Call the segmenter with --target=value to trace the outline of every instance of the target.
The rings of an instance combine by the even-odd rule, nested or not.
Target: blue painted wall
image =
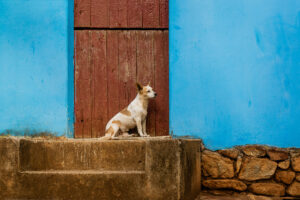
[[[210,148],[217,149],[242,144],[265,144],[283,147],[300,147],[300,0],[205,0],[191,0],[187,1],[177,0],[170,0],[170,130],[176,135],[190,135],[203,138],[206,145]]]
[[[31,134],[46,131],[58,135],[72,136],[73,126],[73,35],[73,1],[63,0],[0,0],[0,133],[9,133],[14,135]]]

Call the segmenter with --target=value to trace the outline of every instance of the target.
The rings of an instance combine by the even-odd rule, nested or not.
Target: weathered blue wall
[[[72,136],[73,126],[73,15],[73,0],[0,0],[0,133],[21,134],[30,134],[45,131],[59,135],[63,135]]]
[[[229,147],[234,145],[255,143],[273,145],[284,147],[300,146],[300,0],[292,0],[191,0],[187,1],[177,0],[170,0],[170,130],[176,135],[191,135],[203,138],[206,145],[214,149]]]

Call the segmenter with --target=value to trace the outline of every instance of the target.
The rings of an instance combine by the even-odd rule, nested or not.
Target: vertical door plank
[[[154,41],[155,63],[155,81],[156,91],[158,95],[155,102],[156,104],[156,131],[156,135],[159,136],[164,135],[168,135],[169,129],[169,79],[168,56],[168,31],[158,31],[154,33]]]
[[[108,26],[108,0],[91,0],[91,27],[103,28],[107,28]]]
[[[74,112],[75,116],[74,131],[74,137],[77,138],[82,138],[83,125],[84,124],[80,122],[83,120],[83,114],[81,111],[82,103],[80,97],[82,96],[79,89],[77,89],[79,86],[80,81],[79,76],[80,66],[88,62],[84,59],[88,57],[84,54],[86,54],[83,42],[84,40],[84,36],[83,32],[75,31],[75,50],[74,55],[75,59],[74,74]]]
[[[110,0],[109,3],[109,25],[112,29],[113,28],[127,27],[127,1],[125,0]]]
[[[138,31],[137,56],[137,81],[142,84],[145,85],[149,82],[152,87],[155,88],[154,75],[154,66],[153,45],[153,31]],[[147,133],[153,136],[155,135],[155,104],[153,98],[149,103],[147,121]]]
[[[82,90],[83,102],[84,107],[82,108],[83,110],[83,116],[84,120],[83,127],[83,138],[90,138],[91,136],[92,115],[91,117],[92,108],[91,85],[91,80],[84,80],[79,84],[81,85],[80,88]]]
[[[129,39],[127,45],[127,50],[129,70],[129,78],[128,82],[129,96],[128,103],[129,103],[136,97],[137,93],[136,83],[137,79],[137,73],[136,75],[137,67],[137,31],[129,31],[128,37]]]
[[[164,106],[163,104],[164,110],[163,112],[164,114],[162,118],[161,116],[162,120],[166,120],[162,123],[162,127],[164,127],[162,131],[163,135],[169,135],[169,31],[163,31],[163,41],[164,47],[163,45],[164,59],[164,72],[160,72],[165,74],[163,75],[165,82],[162,84],[165,86],[161,86],[164,88],[164,92],[166,93],[166,98],[164,98]],[[157,121],[158,125],[160,123],[159,120]],[[158,73],[160,73],[159,71]]]
[[[159,5],[160,12],[159,10],[160,16],[160,27],[163,28],[168,28],[169,20],[168,22],[169,18],[169,0],[160,0],[160,7]]]
[[[109,0],[109,27],[119,27],[118,18],[118,12],[119,4],[119,0]]]
[[[128,20],[128,28],[141,28],[142,26],[142,0],[128,0],[127,4]]]
[[[91,12],[90,9],[91,7],[90,2],[91,4],[90,0],[75,0],[74,3],[74,26],[77,27],[89,27],[90,25],[90,16]]]
[[[81,83],[80,84],[80,88],[82,92],[83,106],[84,104],[83,111],[83,116],[84,120],[83,129],[83,138],[89,138],[91,137],[92,113],[92,73],[93,73],[90,61],[91,61],[90,44],[91,40],[90,36],[91,32],[90,31],[86,31],[88,36],[87,40],[84,42],[87,42],[88,59],[88,63],[83,67],[81,68],[83,69],[82,74],[83,74]]]
[[[128,25],[127,27],[128,23],[128,22],[127,18],[128,20],[127,14],[128,16],[127,5],[127,0],[119,0],[119,4],[118,15],[119,21],[118,19],[119,23],[119,27],[126,27],[127,29]]]
[[[105,126],[107,122],[107,77],[106,54],[106,31],[92,31],[91,36],[91,56],[92,62],[91,62],[93,69],[93,99],[92,122],[92,137],[99,137],[104,135],[105,130]]]
[[[135,83],[136,81],[136,39],[135,35],[133,31],[120,31],[119,34],[119,87],[120,109],[120,110],[127,106],[134,98],[136,95]]]
[[[159,28],[159,0],[143,0],[143,27],[146,28]]]
[[[88,55],[86,49],[88,47],[87,43],[84,43],[88,37],[84,32],[75,31],[75,70],[74,68],[75,75],[74,79],[75,93],[74,103],[75,121],[74,129],[75,133],[75,138],[82,138],[83,124],[83,117],[82,106],[83,108],[82,102],[81,96],[82,98],[81,91],[79,88],[79,85],[81,81],[80,77],[80,73],[81,67],[82,66],[86,63],[88,63],[88,59],[87,61]]]
[[[108,81],[107,79],[108,89],[108,120],[112,117],[117,113],[119,112],[119,87],[118,89],[119,83],[119,78],[118,53],[118,32],[120,31],[107,31],[107,75]]]
[[[75,57],[76,60],[75,65],[75,137],[88,137],[91,132],[90,119],[91,121],[91,82],[90,77],[91,73],[90,68],[90,59],[89,42],[90,40],[89,35],[89,31],[75,31],[75,38],[76,42]]]
[[[130,79],[129,68],[128,57],[127,44],[129,39],[128,34],[129,36],[129,32],[127,31],[120,31],[119,34],[119,49],[118,51],[120,52],[119,57],[119,99],[120,103],[119,106],[119,110],[123,109],[124,108],[128,105],[129,94],[128,85],[128,80]]]

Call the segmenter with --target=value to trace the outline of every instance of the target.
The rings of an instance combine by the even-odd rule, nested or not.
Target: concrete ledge
[[[109,200],[118,199],[147,199],[151,200],[160,199],[176,200],[183,199],[193,199],[201,190],[201,167],[200,154],[201,140],[193,140],[175,139],[155,137],[156,138],[141,138],[126,140],[106,141],[94,139],[74,139],[54,140],[15,138],[0,138],[0,161],[5,164],[0,166],[0,199],[86,199],[105,199]]]
[[[120,199],[124,200],[137,199],[146,199],[144,195],[143,186],[146,181],[145,174],[118,173],[110,174],[95,174],[81,173],[77,174],[63,173],[49,173],[39,174],[23,173],[19,175],[20,185],[20,192],[17,197],[21,199],[76,199],[93,199],[114,200]]]
[[[183,187],[179,190],[182,192],[180,196],[184,197],[186,199],[192,199],[199,194],[199,190],[201,190],[201,175],[202,177],[201,170],[201,146],[199,148],[199,143],[201,144],[201,141],[197,140],[187,139],[184,140],[180,140],[181,144],[181,149],[184,149],[181,153],[181,177],[180,175],[181,181],[181,187]]]
[[[36,140],[22,139],[20,142],[20,169],[23,170],[98,170],[144,170],[145,164],[145,141],[135,140],[129,140],[125,142],[121,140],[112,141],[90,140],[75,140],[73,139],[57,141],[49,140]]]

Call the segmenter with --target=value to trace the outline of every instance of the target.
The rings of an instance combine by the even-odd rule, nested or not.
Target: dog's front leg
[[[138,132],[141,137],[143,137],[143,135],[142,124],[141,119],[136,119],[137,126]]]
[[[149,136],[146,131],[146,119],[144,119],[144,121],[142,123],[143,132],[144,136],[147,136],[145,137]]]

